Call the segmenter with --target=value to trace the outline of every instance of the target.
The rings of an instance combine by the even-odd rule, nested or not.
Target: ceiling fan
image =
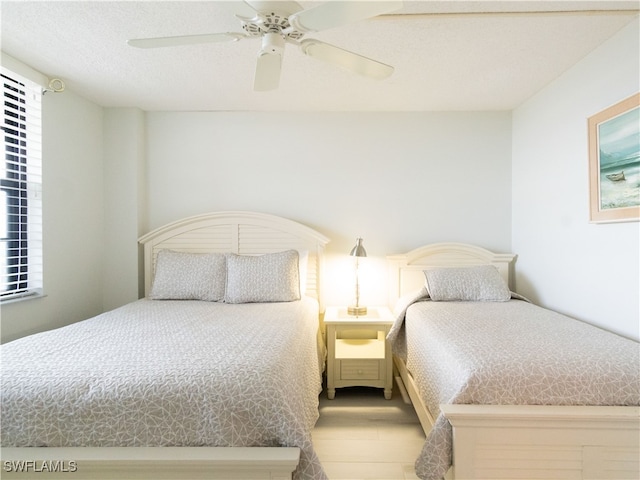
[[[261,38],[262,46],[258,53],[254,82],[254,91],[266,91],[276,89],[280,80],[282,59],[286,43],[298,45],[305,55],[338,65],[356,73],[376,79],[382,79],[391,75],[394,67],[315,39],[302,39],[306,34],[344,25],[393,11],[402,6],[402,1],[397,0],[385,1],[329,1],[308,9],[304,9],[295,1],[253,1],[245,0],[245,3],[255,11],[255,15],[251,18],[235,15],[240,20],[244,33],[230,32],[127,40],[130,46],[141,48],[151,48],[242,40],[249,38]]]

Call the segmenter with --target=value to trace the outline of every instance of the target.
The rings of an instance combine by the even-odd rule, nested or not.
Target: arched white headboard
[[[308,252],[306,283],[306,295],[317,297],[322,309],[321,281],[324,247],[330,241],[327,237],[309,227],[294,221],[273,215],[255,212],[241,211],[222,211],[184,218],[156,229],[140,237],[139,241],[144,247],[145,294],[148,295],[151,289],[155,262],[157,254],[162,249],[196,253],[229,252],[240,254],[259,254],[276,252],[289,249],[295,249],[301,252]]]
[[[491,264],[496,266],[512,291],[515,291],[515,277],[513,273],[513,263],[516,256],[510,253],[504,254],[495,253],[477,246],[461,243],[436,243],[417,248],[405,254],[388,256],[389,274],[389,304],[392,308],[401,296],[421,288],[425,284],[424,270],[432,268],[470,266]]]

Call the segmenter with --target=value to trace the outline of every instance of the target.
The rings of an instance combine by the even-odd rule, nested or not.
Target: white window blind
[[[3,117],[2,130],[4,141],[4,158],[0,166],[0,302],[30,295],[41,294],[43,285],[42,182],[41,102],[42,91],[40,86],[2,67],[3,99]]]

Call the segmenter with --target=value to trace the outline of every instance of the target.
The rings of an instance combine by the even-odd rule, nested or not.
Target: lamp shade
[[[356,240],[356,244],[352,249],[350,253],[350,256],[361,257],[367,257],[367,254],[365,249],[362,244],[363,240],[362,238],[358,237]]]

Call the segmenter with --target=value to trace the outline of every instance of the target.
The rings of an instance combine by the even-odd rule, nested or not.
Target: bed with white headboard
[[[457,243],[441,243],[420,247],[405,254],[389,256],[389,304],[395,306],[398,318],[388,339],[394,344],[394,361],[400,381],[407,390],[427,436],[423,452],[416,462],[416,472],[420,478],[508,479],[519,478],[556,478],[611,479],[640,478],[640,383],[638,343],[534,305],[515,294],[514,268],[515,255],[494,253],[476,246]],[[469,272],[495,272],[486,265],[494,266],[505,285],[507,298],[446,298],[452,301],[434,301],[430,296],[442,297],[456,290],[455,281],[469,278]],[[545,371],[555,363],[575,366]]]
[[[249,211],[223,211],[188,217],[156,229],[140,238],[140,242],[144,248],[145,295],[150,292],[153,276],[153,271],[158,252],[165,249],[177,251],[197,253],[217,252],[247,255],[256,255],[290,249],[295,249],[301,252],[301,260],[307,264],[300,270],[305,276],[306,294],[317,298],[322,305],[321,279],[323,264],[324,247],[330,241],[327,237],[303,224],[279,216]]]
[[[241,211],[224,211],[189,217],[156,229],[138,239],[144,251],[145,298],[86,321],[3,345],[3,409],[2,450],[3,478],[49,478],[59,478],[62,472],[77,472],[83,479],[154,478],[258,479],[326,478],[312,447],[310,430],[318,415],[317,396],[321,388],[322,347],[318,342],[319,314],[322,310],[323,251],[329,239],[306,225],[274,215]],[[179,258],[198,259],[194,264],[198,269],[202,258],[225,258],[226,282],[231,282],[233,263],[251,274],[268,259],[278,263],[282,252],[295,259],[295,279],[299,282],[300,300],[243,301],[228,295],[229,283],[223,301],[189,300],[157,296],[154,280],[161,252],[170,252]],[[62,408],[54,413],[72,428],[81,421],[98,431],[111,428],[107,441],[83,431],[77,445],[47,434],[47,430],[64,432],[65,424],[38,425],[38,415],[47,420],[49,412],[39,412],[29,392],[55,403],[58,397]],[[73,399],[77,388],[85,398],[101,391],[121,404],[104,426],[98,413],[86,409],[75,413],[65,398]],[[146,402],[150,406],[161,405],[151,413],[141,409],[139,417],[151,416],[149,423],[141,420],[135,432],[124,434],[117,430],[137,422],[134,411],[128,413],[127,406],[141,390],[160,393]],[[110,363],[135,375],[135,382],[109,390],[121,371],[100,370]],[[207,437],[219,424],[230,431],[221,432],[234,446],[209,445]],[[181,410],[213,411],[220,408],[214,416],[193,419]],[[159,386],[153,378],[180,377],[180,383]],[[164,421],[177,424],[179,432],[169,434],[162,431]],[[202,440],[171,443],[185,432]],[[34,423],[19,424],[20,418],[31,409]],[[296,416],[270,419],[272,409],[278,416],[294,410]],[[266,389],[254,403],[250,391],[260,391],[261,385]],[[58,392],[59,384],[73,384],[71,391]],[[225,362],[207,364],[210,354]],[[33,383],[23,381],[39,374],[42,378]],[[128,345],[130,337],[139,337],[139,343]],[[151,446],[135,439],[152,438]],[[292,286],[291,269],[287,270],[287,283]],[[259,430],[258,424],[263,418],[267,430]],[[64,344],[71,344],[74,352],[67,353]],[[255,378],[246,388],[241,380]],[[242,350],[234,370],[236,350]],[[64,372],[56,371],[55,356]],[[234,288],[244,289],[245,283],[237,283]],[[291,392],[285,384],[297,384]],[[122,436],[125,445],[115,443]],[[125,396],[131,387],[132,398]]]

